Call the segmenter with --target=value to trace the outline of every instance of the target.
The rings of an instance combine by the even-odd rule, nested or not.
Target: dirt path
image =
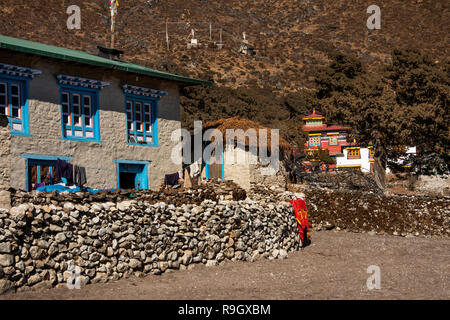
[[[158,276],[150,275],[143,278],[131,278],[103,284],[88,285],[80,290],[72,290],[61,288],[7,294],[0,297],[0,299],[450,299],[450,239],[426,238],[406,238],[384,235],[384,236],[342,232],[312,232],[313,244],[300,252],[290,253],[287,260],[261,260],[253,263],[245,262],[228,262],[221,266],[211,267],[196,264],[192,270],[175,271]],[[367,279],[370,275],[365,272],[370,265],[378,265],[381,271],[381,289],[368,291],[366,284]]]

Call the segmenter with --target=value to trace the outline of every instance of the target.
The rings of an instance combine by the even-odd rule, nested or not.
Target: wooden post
[[[386,187],[386,169],[385,164],[386,158],[386,154],[384,150],[380,145],[380,143],[377,138],[375,138],[374,149],[374,179],[378,187],[383,191]]]
[[[169,44],[168,29],[168,23],[166,18],[166,38],[167,50],[171,49],[169,48]]]
[[[117,7],[118,3],[117,1],[110,1],[110,5],[111,23],[111,48],[114,48],[115,36],[115,15],[117,11]]]
[[[111,48],[114,48],[114,39],[115,41],[114,36],[114,23],[112,23],[111,28]]]
[[[210,36],[210,41],[212,41],[212,26],[211,22],[209,26]]]

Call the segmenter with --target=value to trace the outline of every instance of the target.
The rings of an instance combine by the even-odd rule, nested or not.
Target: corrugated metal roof
[[[137,74],[145,75],[161,79],[171,80],[193,85],[212,85],[212,82],[177,75],[155,70],[142,66],[127,62],[112,60],[94,55],[81,51],[64,48],[16,38],[0,35],[0,48],[1,48],[48,57],[87,64],[129,72]]]

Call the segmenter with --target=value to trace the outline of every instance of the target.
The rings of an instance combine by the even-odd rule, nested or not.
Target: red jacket
[[[304,200],[300,199],[294,199],[296,200],[291,200],[290,202],[293,206],[296,219],[298,223],[298,227],[300,235],[300,238],[302,242],[302,245],[305,245],[309,238],[310,238],[307,211],[306,204]]]

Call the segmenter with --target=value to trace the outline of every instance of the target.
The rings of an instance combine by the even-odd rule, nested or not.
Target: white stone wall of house
[[[255,165],[250,165],[251,179],[251,183],[255,184],[276,185],[281,186],[285,186],[287,177],[287,173],[284,167],[282,162],[280,160],[279,164],[279,168],[276,174],[270,175],[266,175],[262,174],[262,170],[263,166],[260,163]]]
[[[2,115],[0,118],[0,189],[5,189],[9,188],[10,184],[10,171],[11,163],[10,150],[11,138],[8,120],[7,117]]]
[[[286,182],[286,171],[281,161],[279,163],[279,170],[273,175],[266,175],[262,174],[264,166],[258,161],[258,157],[254,155],[240,146],[236,146],[230,147],[224,150],[224,176],[225,180],[231,180],[238,184],[242,188],[249,191],[253,183],[256,184],[279,185],[284,186]],[[206,176],[206,169],[204,167],[201,174],[203,180]]]
[[[43,60],[33,63],[31,59],[24,58],[21,63],[17,57],[6,62],[4,56],[0,56],[2,62],[41,70],[42,74],[29,81],[29,128],[31,137],[13,136],[11,140],[11,186],[17,189],[26,190],[26,159],[21,156],[25,153],[30,154],[64,156],[72,156],[72,163],[86,168],[87,186],[94,188],[117,188],[116,164],[113,160],[151,161],[148,167],[148,180],[150,189],[157,189],[163,181],[165,174],[181,171],[181,165],[174,164],[170,159],[171,152],[176,143],[171,141],[171,135],[172,131],[181,127],[180,116],[179,93],[178,85],[173,82],[151,79],[123,72],[99,69],[96,73],[87,67],[76,65],[65,66],[63,63],[52,60]],[[100,135],[101,143],[94,142],[62,140],[60,96],[60,90],[55,77],[59,74],[63,74],[110,82],[109,86],[104,87],[99,93]],[[122,85],[128,84],[166,91],[168,96],[162,97],[158,104],[158,147],[128,145],[126,139],[126,120],[124,95]]]
[[[9,209],[11,203],[10,194],[7,190],[10,186],[10,171],[11,165],[10,148],[11,138],[8,120],[6,116],[2,115],[0,117],[0,209]]]
[[[242,147],[230,147],[232,148],[227,148],[224,152],[225,163],[224,168],[224,175],[226,180],[232,180],[245,190],[249,190],[250,188],[251,175],[250,172],[250,160],[251,154]]]

